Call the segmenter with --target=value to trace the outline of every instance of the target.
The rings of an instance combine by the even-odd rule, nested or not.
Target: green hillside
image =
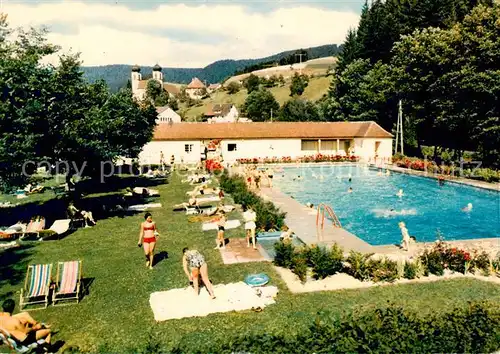
[[[227,59],[217,61],[203,68],[173,68],[167,67],[163,68],[164,81],[184,84],[188,84],[193,77],[198,77],[199,79],[208,83],[214,83],[219,82],[250,66],[266,62],[279,62],[281,59],[294,57],[293,54],[299,50],[291,50],[283,52],[263,58],[255,59],[231,60]],[[88,67],[82,67],[82,70],[87,80],[94,82],[101,79],[105,81],[113,92],[125,86],[130,76],[132,65],[115,64],[111,65]],[[335,44],[331,45],[326,45],[304,49],[299,51],[307,53],[307,58],[311,59],[337,55],[340,51],[341,47]],[[141,66],[141,72],[145,78],[152,75],[152,66]]]
[[[190,121],[197,120],[212,104],[225,103],[234,103],[239,109],[243,104],[247,96],[247,89],[241,89],[238,93],[231,95],[226,91],[220,90],[212,94],[209,98],[202,100],[200,104],[192,107],[180,106],[180,110],[185,120]],[[315,101],[320,99],[323,95],[327,93],[331,82],[331,77],[317,77],[315,78],[311,78],[308,86],[301,97],[305,99]],[[290,83],[288,80],[283,87],[274,87],[269,89],[280,104],[281,105],[290,99]]]

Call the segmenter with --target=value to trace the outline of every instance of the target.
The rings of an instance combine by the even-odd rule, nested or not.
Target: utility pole
[[[295,55],[295,56],[299,56],[300,60],[300,64],[302,64],[302,56],[306,55],[303,53],[298,53],[296,54]],[[300,75],[302,75],[302,66],[300,66]]]
[[[400,143],[401,147],[401,153],[403,156],[404,152],[404,149],[403,144],[404,146],[403,139],[403,123],[402,104],[402,100],[400,100],[398,104],[398,114],[397,121],[396,134],[395,153],[398,153],[398,146]]]

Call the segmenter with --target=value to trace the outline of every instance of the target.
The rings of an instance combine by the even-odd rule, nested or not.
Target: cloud
[[[58,3],[43,3],[33,6],[21,3],[8,3],[3,5],[11,26],[48,26],[52,31],[49,35],[50,42],[61,46],[66,51],[80,52],[85,66],[113,64],[128,64],[151,65],[157,62],[164,67],[203,67],[216,60],[229,58],[236,59],[264,57],[281,51],[327,44],[341,44],[349,28],[356,26],[360,15],[350,11],[334,11],[305,4],[280,8],[267,12],[255,12],[241,5],[217,4],[188,6],[184,4],[161,5],[153,9],[134,10],[123,5],[74,2],[65,1]]]

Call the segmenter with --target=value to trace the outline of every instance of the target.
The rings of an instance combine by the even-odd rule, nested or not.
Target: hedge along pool
[[[379,175],[377,171],[357,165],[343,166],[302,166],[298,167],[284,167],[282,172],[275,172],[274,185],[303,204],[310,202],[316,206],[320,203],[325,203],[331,206],[339,218],[344,228],[370,244],[374,245],[399,244],[401,240],[401,234],[398,223],[404,221],[411,235],[416,237],[418,242],[435,241],[440,234],[446,240],[457,240],[500,237],[500,193],[447,182],[441,187],[435,179],[401,174],[392,172],[390,176]],[[472,209],[469,213],[460,210],[472,202]],[[400,188],[405,194],[401,197],[396,196]],[[348,193],[349,186],[353,189],[353,193]],[[353,179],[349,183],[349,175]],[[332,222],[325,221],[329,226]],[[299,174],[303,179],[298,179]]]

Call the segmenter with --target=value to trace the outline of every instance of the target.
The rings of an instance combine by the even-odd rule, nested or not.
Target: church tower
[[[157,64],[153,67],[152,78],[160,82],[162,85],[163,87],[163,77],[162,68]]]
[[[131,70],[131,81],[132,91],[134,94],[136,93],[138,88],[139,88],[139,81],[143,80],[142,79],[142,76],[140,72],[141,69],[140,68],[138,65],[134,65]]]

